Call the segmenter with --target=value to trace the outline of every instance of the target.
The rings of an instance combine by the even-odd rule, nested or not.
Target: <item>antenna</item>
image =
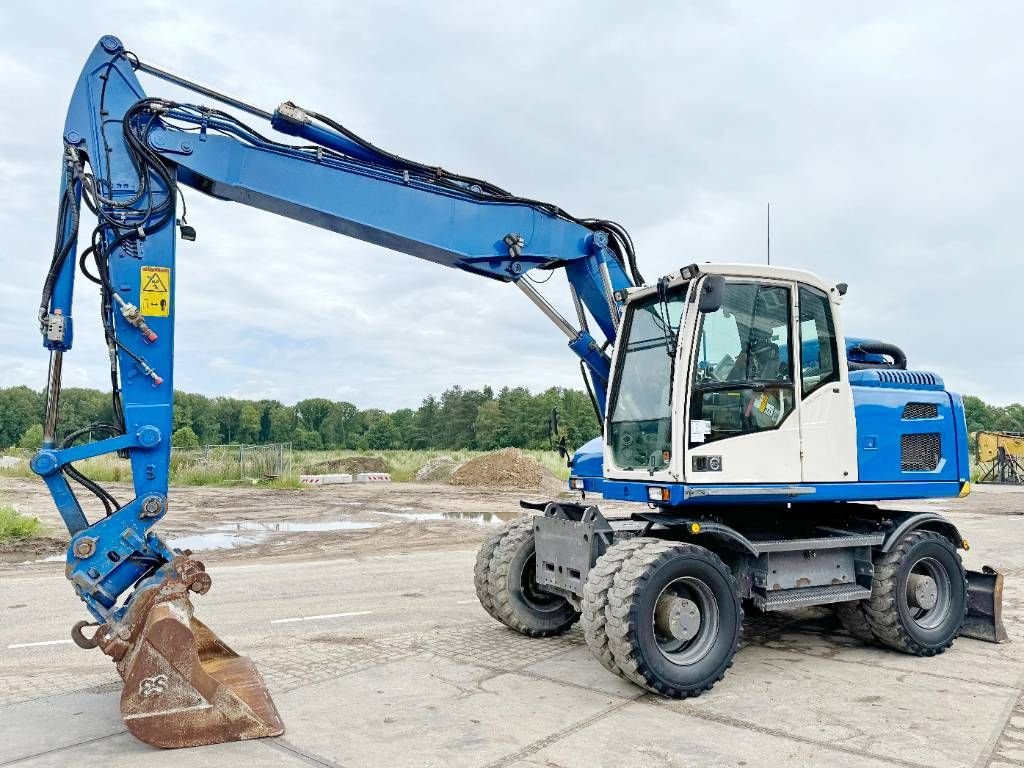
[[[770,265],[770,201],[767,206],[767,264]]]

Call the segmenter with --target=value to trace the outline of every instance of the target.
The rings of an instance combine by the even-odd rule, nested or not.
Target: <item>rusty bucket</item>
[[[144,743],[163,748],[178,748],[281,735],[285,728],[261,676],[250,659],[238,655],[194,615],[188,592],[205,593],[211,585],[202,563],[183,555],[175,558],[166,567],[166,577],[160,583],[138,589],[121,621],[101,625],[89,642],[114,659],[125,686],[120,700],[122,717],[130,732]]]

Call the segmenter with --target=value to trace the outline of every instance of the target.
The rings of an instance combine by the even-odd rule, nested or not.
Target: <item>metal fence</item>
[[[210,479],[236,479],[256,481],[271,480],[291,474],[293,466],[293,454],[291,442],[261,445],[230,444],[224,445],[207,445],[192,449],[175,448],[172,453],[172,469],[179,478]]]
[[[292,469],[292,448],[290,443],[277,443],[261,445],[240,445],[239,453],[240,477],[244,479],[263,480],[272,480],[291,473]]]

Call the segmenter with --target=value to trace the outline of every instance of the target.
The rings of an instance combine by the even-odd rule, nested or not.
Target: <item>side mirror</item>
[[[722,304],[724,296],[725,282],[724,277],[720,275],[707,275],[701,284],[698,302],[698,311],[702,313],[712,313],[718,310]]]

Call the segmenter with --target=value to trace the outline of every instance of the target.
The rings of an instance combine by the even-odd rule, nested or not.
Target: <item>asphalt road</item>
[[[0,568],[0,765],[37,766],[108,763],[143,765],[498,766],[798,766],[1024,766],[1024,516],[950,513],[973,543],[967,566],[996,565],[1006,572],[1006,624],[1014,643],[996,646],[960,638],[950,652],[933,659],[918,659],[863,645],[843,633],[825,610],[755,618],[746,627],[744,644],[725,680],[699,699],[672,703],[645,694],[602,669],[589,655],[577,630],[561,638],[531,641],[494,624],[475,603],[471,575],[474,550],[428,551],[303,562],[222,563],[212,566],[214,590],[196,600],[197,614],[237,650],[253,657],[266,679],[288,728],[281,738],[170,752],[153,750],[127,735],[118,713],[119,684],[111,663],[98,651],[82,651],[68,642],[68,627],[84,615],[57,565]]]

